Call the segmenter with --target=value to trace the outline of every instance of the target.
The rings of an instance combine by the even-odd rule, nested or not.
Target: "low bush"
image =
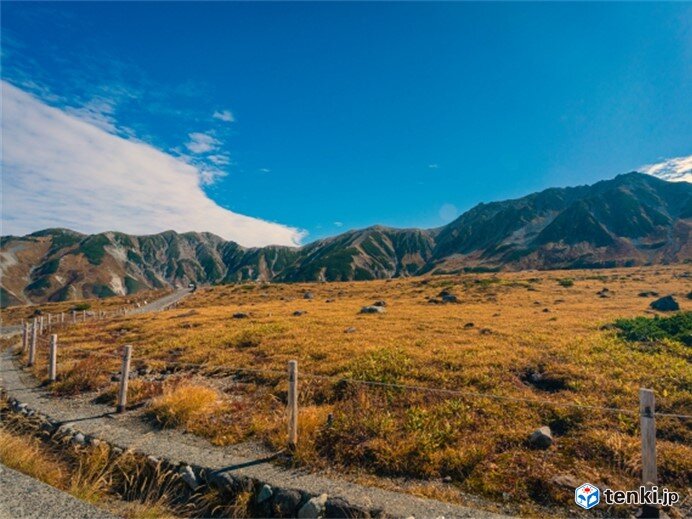
[[[638,317],[631,319],[617,319],[614,324],[618,331],[619,336],[627,341],[658,341],[666,339],[674,340],[682,343],[688,346],[692,346],[692,312],[681,312],[669,317],[662,317],[656,316],[652,318]]]

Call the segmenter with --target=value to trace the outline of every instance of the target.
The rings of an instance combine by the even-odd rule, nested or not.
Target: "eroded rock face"
[[[672,295],[667,296],[663,297],[656,300],[651,303],[650,306],[652,309],[660,311],[676,311],[680,308],[678,303]]]

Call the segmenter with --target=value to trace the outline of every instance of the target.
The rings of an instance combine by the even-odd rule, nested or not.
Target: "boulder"
[[[294,517],[302,499],[300,492],[288,489],[277,489],[274,495],[273,500],[274,510],[277,517]]]
[[[366,314],[385,313],[385,308],[380,306],[364,306],[366,307],[362,307],[359,313],[364,314]]]
[[[248,314],[244,312],[237,312],[232,315],[232,317],[235,319],[240,319],[249,318],[249,314]]]
[[[529,438],[529,442],[531,446],[535,448],[544,450],[550,447],[553,443],[553,439],[551,429],[547,426],[543,426],[533,431]]]
[[[307,313],[306,311],[302,310],[297,310],[292,313],[293,316],[301,316]]]
[[[256,497],[256,503],[260,504],[273,497],[273,490],[271,486],[264,484],[260,490]]]
[[[195,490],[201,485],[191,466],[185,465],[180,467],[179,472],[181,478],[188,486],[191,490]]]
[[[71,443],[74,445],[78,445],[82,446],[86,445],[86,439],[84,435],[84,434],[77,432],[71,439]]]
[[[312,299],[314,298],[314,294],[312,292],[308,291],[304,293],[303,296],[304,299]]]
[[[334,498],[329,498],[326,503],[325,508],[325,517],[336,519],[359,518],[366,518],[371,516],[366,510],[351,505],[341,498],[336,497]]]
[[[458,303],[460,302],[457,296],[453,294],[446,294],[441,296],[443,304],[444,303]]]
[[[344,331],[344,333],[354,333],[358,330],[354,327],[347,327]]]
[[[372,306],[381,307],[386,307],[387,305],[386,301],[382,300],[376,300],[372,305]]]
[[[650,306],[652,309],[660,311],[676,311],[680,309],[679,305],[672,295],[667,296],[663,297],[656,300],[651,303]]]
[[[315,519],[324,517],[326,503],[328,498],[327,494],[321,494],[320,496],[309,499],[308,502],[303,505],[298,512],[298,518],[303,519]]]
[[[467,329],[473,328],[476,325],[472,322],[467,322],[466,324],[465,322],[464,328]]]

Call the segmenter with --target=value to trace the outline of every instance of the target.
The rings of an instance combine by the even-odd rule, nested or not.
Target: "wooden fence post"
[[[77,320],[76,316],[77,314],[76,310],[73,310],[72,313],[72,323],[75,324],[76,324]]]
[[[655,410],[655,398],[653,389],[640,388],[639,392],[640,404],[640,421],[641,437],[642,459],[642,484],[646,486],[655,485],[657,482],[656,449]]]
[[[48,317],[47,322],[47,326],[49,334],[51,332],[52,320],[52,315],[49,313],[47,317]]]
[[[127,404],[127,395],[132,347],[131,345],[125,345],[123,352],[119,391],[118,398],[118,402],[116,410],[119,413],[124,412]]]
[[[38,328],[39,326],[37,317],[36,319],[35,317],[32,328],[32,332],[31,343],[29,349],[29,353],[27,366],[29,367],[33,366],[35,359],[37,340]]]
[[[44,331],[44,318],[45,317],[41,316],[39,318],[39,334],[42,335]]]
[[[60,317],[60,322],[61,328],[64,324],[64,312],[61,312]]]
[[[57,334],[52,334],[50,340],[50,345],[49,368],[48,373],[50,382],[55,382],[57,377],[57,343],[58,341]]]
[[[28,346],[29,332],[29,326],[27,322],[23,322],[22,331],[22,352],[27,351]]]
[[[86,310],[83,310],[82,313],[82,321],[85,322],[86,322]]]
[[[289,379],[288,398],[288,438],[289,448],[294,449],[296,448],[298,436],[298,363],[294,360],[288,361],[288,375]]]

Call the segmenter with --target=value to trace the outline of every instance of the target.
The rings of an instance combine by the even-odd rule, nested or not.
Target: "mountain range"
[[[378,226],[348,232],[297,248],[278,246],[246,248],[209,233],[166,231],[155,235],[137,236],[114,232],[86,235],[66,229],[48,229],[20,237],[6,235],[0,239],[0,295],[2,306],[134,293],[139,290],[189,284],[233,283],[254,280],[279,282],[364,280],[428,274],[531,269],[598,268],[692,261],[692,249],[688,240],[692,224],[692,183],[668,182],[636,171],[588,186],[549,189],[517,199],[477,205],[446,226],[434,229],[400,229]]]

